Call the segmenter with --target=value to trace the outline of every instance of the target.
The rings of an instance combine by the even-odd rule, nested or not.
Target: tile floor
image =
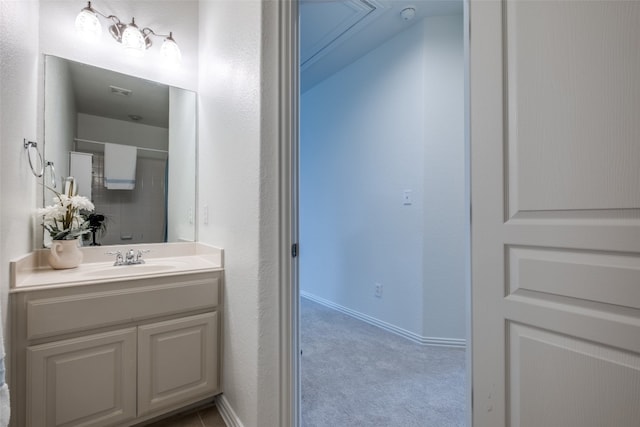
[[[215,405],[214,405],[175,415],[168,418],[145,426],[146,427],[226,427],[226,426]]]

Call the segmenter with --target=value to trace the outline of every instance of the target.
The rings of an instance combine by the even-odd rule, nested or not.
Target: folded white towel
[[[135,187],[135,181],[137,154],[137,147],[118,144],[105,143],[104,166],[104,184],[107,189],[112,189],[133,190]]]

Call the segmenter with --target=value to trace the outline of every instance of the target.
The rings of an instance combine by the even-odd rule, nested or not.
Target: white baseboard
[[[455,338],[425,337],[367,315],[353,310],[304,291],[300,291],[300,296],[365,322],[405,338],[422,345],[451,347],[462,348],[466,348],[466,340]]]
[[[216,406],[227,427],[244,427],[241,421],[238,417],[226,398],[223,393],[216,397]]]

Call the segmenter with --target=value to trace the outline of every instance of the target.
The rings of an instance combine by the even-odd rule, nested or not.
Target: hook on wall
[[[34,176],[38,178],[42,177],[44,173],[44,163],[42,155],[37,147],[37,143],[32,141],[28,141],[25,139],[23,139],[23,146],[27,152],[27,156],[31,170]],[[34,165],[34,164],[37,160],[38,164],[37,170]]]

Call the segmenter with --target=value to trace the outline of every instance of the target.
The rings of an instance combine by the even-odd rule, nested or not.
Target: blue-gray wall
[[[426,18],[303,94],[301,101],[301,170],[300,183],[301,271],[300,282],[302,291],[399,328],[417,337],[465,339],[465,253],[464,92],[463,21],[461,15]],[[412,190],[413,204],[403,205],[403,190]],[[382,298],[374,297],[375,282],[383,285]]]

